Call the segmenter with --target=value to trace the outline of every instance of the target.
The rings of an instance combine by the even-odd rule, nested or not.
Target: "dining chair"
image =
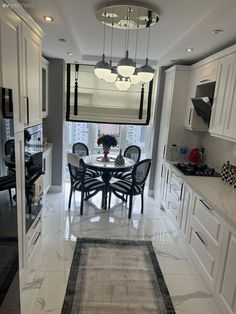
[[[114,183],[110,185],[109,202],[109,207],[110,209],[111,195],[112,191],[114,193],[113,194],[124,201],[126,201],[126,200],[123,195],[129,196],[129,210],[128,217],[130,220],[132,212],[133,197],[137,195],[141,195],[141,212],[143,215],[144,203],[144,189],[146,180],[150,170],[151,163],[151,159],[145,159],[135,164],[132,170],[131,175],[131,180],[123,179],[124,180],[119,180]]]
[[[141,150],[139,146],[135,145],[131,145],[127,147],[124,152],[124,157],[126,157],[133,160],[135,163],[139,162],[141,154]],[[131,179],[131,171],[126,171],[128,172],[118,172],[113,175],[114,178],[119,179]]]
[[[87,145],[81,142],[76,142],[78,143],[74,143],[72,147],[72,152],[78,156],[81,157],[87,156],[89,155],[89,151]],[[85,170],[88,172],[85,174],[93,178],[96,178],[100,176],[100,173],[97,171],[89,169]]]
[[[71,185],[70,189],[68,209],[70,210],[71,206],[71,201],[73,192],[77,191],[81,192],[80,213],[80,215],[83,215],[83,212],[84,200],[86,200],[98,193],[99,191],[103,191],[105,187],[105,184],[101,181],[95,178],[92,178],[87,175],[87,172],[86,165],[83,160],[78,156],[76,154],[68,153],[67,155],[67,159],[70,176]]]

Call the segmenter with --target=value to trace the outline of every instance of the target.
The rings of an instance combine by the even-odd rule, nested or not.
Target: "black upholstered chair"
[[[9,139],[11,140],[7,140],[5,143],[4,148],[4,152],[6,156],[9,155],[11,155],[15,150],[15,143],[14,139]]]
[[[126,148],[124,152],[124,157],[126,157],[132,159],[135,163],[139,162],[141,154],[141,150],[139,146],[135,145],[131,145]],[[114,174],[114,178],[121,179],[131,179],[131,172],[129,171],[127,172],[118,172]]]
[[[70,191],[68,208],[70,209],[71,205],[72,193],[76,191],[82,192],[81,193],[80,214],[83,215],[83,212],[84,200],[86,200],[98,193],[99,191],[103,191],[105,184],[101,181],[95,178],[92,178],[87,175],[86,166],[83,160],[78,156],[75,154],[69,153],[67,154],[68,168],[69,168],[71,185]]]
[[[109,202],[109,207],[110,209],[111,196],[111,192],[113,192],[115,196],[116,196],[124,201],[128,200],[124,198],[124,195],[129,196],[129,212],[128,216],[129,220],[131,218],[132,210],[133,197],[137,195],[141,195],[141,213],[143,213],[144,203],[143,205],[144,201],[143,197],[145,184],[150,168],[151,164],[151,159],[145,159],[135,164],[135,165],[132,170],[131,175],[131,180],[123,179],[124,180],[119,180],[116,182],[110,185]]]
[[[78,143],[74,143],[72,147],[72,152],[75,154],[80,157],[88,156],[89,155],[89,151],[87,145],[81,142],[76,142]],[[86,175],[92,177],[92,178],[96,178],[100,176],[100,173],[97,171],[89,169],[86,170]]]

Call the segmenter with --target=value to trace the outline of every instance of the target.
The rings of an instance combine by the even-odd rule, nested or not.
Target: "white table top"
[[[89,166],[100,168],[109,169],[120,169],[121,171],[127,168],[133,167],[134,163],[135,164],[133,160],[128,158],[124,157],[125,163],[124,165],[116,166],[114,162],[117,156],[111,155],[107,156],[110,158],[111,158],[109,162],[103,162],[102,160],[98,160],[100,157],[100,159],[104,156],[102,155],[89,155],[84,157],[83,158],[83,159],[86,165]]]

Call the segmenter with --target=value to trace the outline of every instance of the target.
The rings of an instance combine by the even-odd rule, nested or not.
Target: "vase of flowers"
[[[102,161],[107,162],[109,161],[109,159],[108,155],[111,147],[113,147],[117,146],[117,141],[115,137],[111,135],[102,135],[102,136],[98,138],[97,142],[98,146],[101,145],[103,145],[103,156],[104,154]]]

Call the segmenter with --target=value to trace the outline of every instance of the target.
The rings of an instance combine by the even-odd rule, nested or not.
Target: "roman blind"
[[[67,121],[91,122],[127,124],[137,124],[144,125],[149,124],[151,113],[151,108],[153,100],[153,81],[145,85],[141,83],[131,86],[129,90],[124,92],[117,90],[115,84],[110,84],[97,78],[94,73],[94,66],[91,65],[67,64],[66,77],[66,117]]]

